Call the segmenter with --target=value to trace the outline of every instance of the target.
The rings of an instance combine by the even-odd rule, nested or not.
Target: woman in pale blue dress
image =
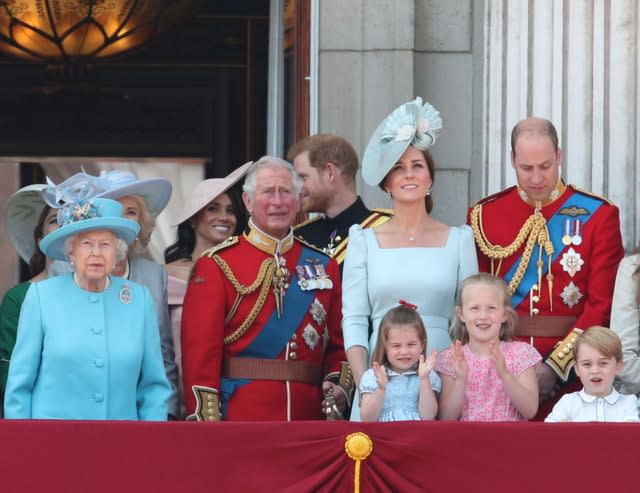
[[[343,274],[343,328],[345,347],[354,376],[357,388],[365,371],[369,366],[369,358],[377,337],[378,326],[385,313],[402,299],[417,306],[428,333],[428,351],[445,349],[450,343],[448,329],[455,302],[458,285],[465,278],[478,272],[477,258],[472,232],[468,226],[452,227],[439,222],[429,215],[433,205],[430,194],[435,170],[433,159],[427,149],[435,142],[436,134],[443,125],[439,113],[429,104],[418,98],[399,107],[384,120],[371,137],[364,154],[362,169],[364,181],[370,185],[378,185],[393,198],[394,215],[391,220],[373,229],[362,229],[358,224],[351,227]],[[359,411],[356,398],[352,413],[351,420],[359,420]]]

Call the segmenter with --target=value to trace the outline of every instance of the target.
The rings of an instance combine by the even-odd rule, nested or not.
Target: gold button
[[[293,360],[296,360],[297,358],[297,354],[294,352],[290,352],[289,354],[289,358]]]
[[[295,350],[297,350],[297,343],[295,342],[291,342],[290,345],[290,349]]]
[[[564,360],[565,355],[562,353],[561,352],[558,356],[558,358],[562,360],[563,358]]]

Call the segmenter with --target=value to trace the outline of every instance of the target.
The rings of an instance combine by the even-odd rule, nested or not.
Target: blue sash
[[[574,217],[581,217],[583,227],[582,231],[584,232],[584,226],[603,203],[601,199],[574,192],[557,210],[547,221],[547,227],[549,231],[550,241],[553,243],[554,251],[552,258],[552,263],[554,263],[565,248],[562,242],[562,238],[564,231],[564,226],[567,216],[559,214],[561,210],[575,206],[578,209],[582,208],[589,212],[585,214],[578,214]],[[538,282],[538,278],[537,261],[540,247],[536,242],[531,255],[529,264],[524,274],[523,278],[512,297],[512,305],[514,308],[520,305],[525,298],[529,296],[529,293],[534,284]],[[507,283],[511,281],[519,264],[521,256],[514,263],[504,278]],[[546,275],[549,263],[545,260],[541,275]],[[582,219],[583,215],[587,217]]]
[[[308,260],[312,257],[315,263],[321,263],[325,268],[330,258],[304,246],[294,266],[294,270],[291,274],[290,285],[284,296],[282,317],[278,318],[277,311],[274,309],[270,317],[258,335],[238,357],[244,357],[274,359],[280,354],[292,335],[296,332],[307,313],[312,302],[315,297],[315,290],[302,291],[296,280],[295,265],[301,265],[306,264],[313,265]],[[236,379],[221,377],[222,409],[223,418],[226,414],[226,404],[232,396],[236,389],[251,382],[247,379]]]

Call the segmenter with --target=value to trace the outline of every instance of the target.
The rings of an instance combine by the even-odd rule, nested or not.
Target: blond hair
[[[126,197],[131,197],[137,201],[140,209],[140,219],[139,217],[140,230],[136,240],[132,245],[130,252],[131,256],[143,256],[147,253],[147,249],[152,234],[156,224],[156,219],[151,213],[147,204],[145,197],[138,195],[121,196],[119,199]]]
[[[386,352],[385,343],[387,342],[389,333],[392,328],[397,325],[409,325],[414,327],[419,339],[423,345],[423,354],[426,355],[427,337],[425,328],[422,319],[415,309],[404,305],[399,305],[389,310],[380,322],[376,344],[372,354],[372,360],[378,363],[387,365],[389,363],[386,356]]]
[[[607,358],[614,357],[617,362],[623,362],[623,357],[621,341],[617,334],[608,328],[601,326],[593,326],[588,329],[579,336],[574,343],[572,349],[574,360],[577,361],[580,346],[584,344],[588,345],[595,349]]]
[[[453,340],[460,340],[463,345],[469,343],[469,334],[465,323],[459,318],[458,311],[462,310],[464,303],[464,293],[466,288],[470,286],[483,286],[496,288],[501,294],[506,316],[506,321],[502,323],[499,335],[499,339],[503,341],[510,341],[514,339],[517,320],[517,315],[511,304],[511,296],[508,290],[508,286],[504,280],[496,276],[486,273],[480,273],[468,277],[460,283],[456,307],[457,309],[454,314],[454,321],[450,328],[450,334]]]

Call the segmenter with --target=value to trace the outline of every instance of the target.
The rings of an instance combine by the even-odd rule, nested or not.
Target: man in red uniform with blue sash
[[[345,358],[341,328],[341,286],[337,263],[321,251],[307,246],[293,236],[292,224],[299,207],[301,183],[292,166],[286,160],[265,156],[251,167],[245,181],[243,199],[251,216],[247,230],[241,237],[234,237],[204,252],[197,262],[185,296],[182,320],[182,352],[183,378],[188,419],[211,421],[220,420],[295,420],[324,418],[323,397],[330,393],[332,405],[344,409],[352,382],[340,378]]]
[[[563,183],[559,176],[562,156],[555,127],[548,120],[527,117],[514,127],[511,138],[512,165],[516,173],[518,185],[481,200],[470,209],[469,223],[472,227],[477,245],[480,271],[496,274],[508,282],[512,295],[512,303],[520,317],[516,334],[536,347],[543,357],[543,362],[537,369],[541,406],[535,419],[543,419],[562,393],[567,390],[573,363],[571,350],[572,342],[580,331],[595,325],[609,326],[612,295],[618,263],[624,255],[621,236],[618,208],[605,199]]]

